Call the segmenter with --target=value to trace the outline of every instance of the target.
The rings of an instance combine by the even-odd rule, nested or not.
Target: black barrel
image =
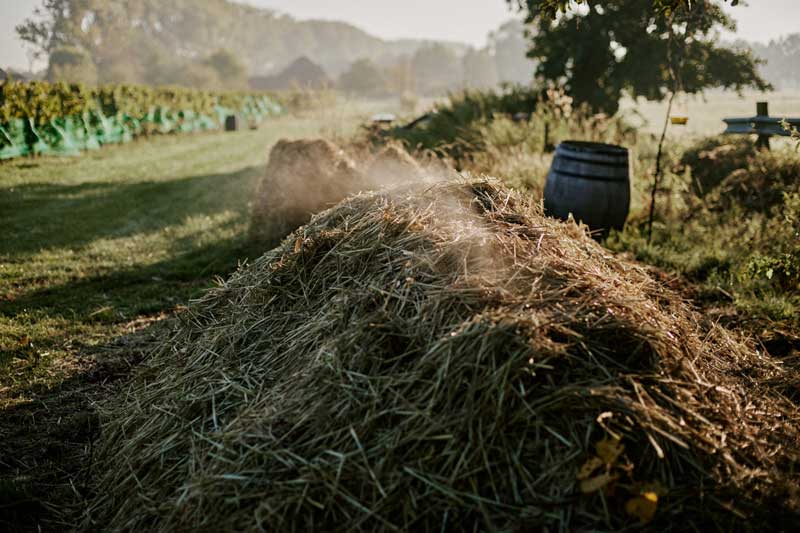
[[[546,215],[566,220],[571,213],[574,219],[587,225],[591,231],[606,234],[611,229],[622,230],[629,212],[630,200],[629,158],[627,149],[616,145],[575,141],[565,141],[558,145],[547,179],[544,194],[544,205]]]
[[[239,130],[239,125],[240,121],[238,115],[228,115],[225,119],[224,127],[226,132],[234,132]]]

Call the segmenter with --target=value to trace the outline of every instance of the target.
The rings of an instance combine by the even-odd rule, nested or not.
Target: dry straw
[[[367,146],[350,145],[348,152],[326,139],[301,139],[297,140],[280,140],[271,150],[266,172],[258,187],[251,225],[251,236],[268,248],[275,246],[291,232],[309,221],[312,215],[332,206],[358,192],[402,184],[430,182],[447,171],[443,168],[429,168],[425,169],[398,144],[388,144],[373,155]]]
[[[706,323],[640,267],[612,256],[574,226],[544,218],[538,209],[492,182],[480,181],[357,196],[317,216],[274,249],[192,304],[128,390],[107,412],[99,453],[97,495],[84,522],[86,529],[147,530],[387,531],[616,529],[648,522],[657,529],[788,527],[798,516],[798,405],[786,397],[794,378],[775,360]]]
[[[364,188],[364,179],[351,158],[339,147],[326,139],[302,140],[281,140],[272,148],[264,179],[260,182],[256,195],[251,232],[253,237],[271,247],[279,243],[282,238],[309,220],[311,214],[325,209]]]

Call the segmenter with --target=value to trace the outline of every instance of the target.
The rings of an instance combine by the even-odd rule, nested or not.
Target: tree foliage
[[[594,6],[599,5],[603,6],[608,2],[605,0],[540,0],[533,2],[526,0],[507,0],[511,4],[516,4],[522,9],[530,9],[532,13],[552,18],[556,17],[558,13],[565,13],[575,6],[587,5]],[[660,11],[667,14],[681,8],[691,8],[694,0],[650,0],[650,8],[654,11]],[[721,0],[734,6],[738,5],[739,0]]]
[[[524,85],[532,82],[536,66],[535,62],[526,57],[529,42],[526,36],[526,29],[521,20],[513,19],[504,23],[496,30],[489,34],[488,46],[494,57],[498,79],[501,83],[520,84]]]
[[[220,87],[225,89],[234,90],[244,90],[247,86],[247,68],[241,59],[233,53],[224,49],[219,49],[213,53],[203,62],[210,67],[216,74]]]
[[[438,43],[420,47],[414,55],[411,60],[415,73],[418,91],[424,94],[440,94],[459,85],[462,77],[459,59],[451,49]]]
[[[754,42],[737,41],[733,43],[733,48],[751,50],[756,57],[764,61],[759,70],[770,83],[781,88],[800,88],[800,33],[793,33],[773,40],[765,44]]]
[[[415,91],[416,85],[416,76],[410,56],[403,56],[387,68],[385,73],[387,86],[388,90],[396,94],[411,94]]]
[[[547,13],[553,3],[548,0],[526,0],[527,20],[535,29],[529,56],[539,61],[537,75],[552,82],[564,85],[570,95],[579,103],[587,103],[597,110],[614,113],[623,93],[659,101],[671,91],[696,93],[708,88],[721,87],[739,90],[748,86],[766,90],[769,86],[757,73],[757,62],[749,52],[718,46],[716,32],[721,29],[735,30],[735,22],[723,12],[719,0],[693,0],[690,5],[686,2],[662,2],[663,9],[654,9],[653,0],[606,0],[585,2],[583,8],[569,11],[552,18]]]
[[[377,65],[371,59],[363,58],[354,62],[347,71],[340,76],[338,83],[338,87],[345,92],[363,96],[377,96],[386,91],[386,81],[383,74]]]
[[[72,83],[80,83],[88,85],[96,85],[98,80],[98,76],[96,67],[91,58],[83,49],[72,46],[63,46],[54,49],[50,54],[50,58],[49,65],[46,77],[50,81],[60,81]]]

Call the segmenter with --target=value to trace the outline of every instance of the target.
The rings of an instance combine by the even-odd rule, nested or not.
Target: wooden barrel
[[[610,229],[622,230],[628,215],[630,203],[630,187],[628,150],[622,147],[608,144],[573,141],[565,141],[558,145],[547,179],[544,194],[544,205],[546,215],[566,220],[571,213],[574,219],[587,225],[592,232],[607,234]]]

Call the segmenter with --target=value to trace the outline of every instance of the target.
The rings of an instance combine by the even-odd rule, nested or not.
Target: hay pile
[[[359,192],[416,182],[435,181],[405,150],[401,145],[389,144],[374,155],[362,149],[356,162],[340,147],[325,139],[302,139],[293,141],[281,140],[271,150],[266,172],[258,187],[251,225],[251,236],[269,248],[276,245],[291,232],[309,221],[312,215],[338,203],[348,196]]]
[[[338,146],[324,139],[304,140],[280,140],[271,150],[265,178],[259,183],[251,226],[251,233],[254,238],[263,242],[269,247],[273,246],[292,231],[307,222],[312,214],[324,210],[365,187],[364,175],[357,170],[355,163]]]
[[[424,172],[422,168],[417,162],[403,147],[396,144],[388,144],[381,149],[369,163],[366,170],[366,174],[372,182],[379,184],[393,185],[413,181],[418,181],[424,178]]]
[[[651,526],[740,528],[790,524],[798,518],[799,406],[782,395],[794,380],[778,362],[738,342],[715,326],[702,326],[684,303],[636,266],[616,259],[572,226],[541,217],[540,211],[489,181],[357,196],[319,215],[276,248],[191,305],[124,398],[107,414],[97,464],[100,481],[84,527],[119,530],[418,531],[467,530],[612,529],[654,520]]]

